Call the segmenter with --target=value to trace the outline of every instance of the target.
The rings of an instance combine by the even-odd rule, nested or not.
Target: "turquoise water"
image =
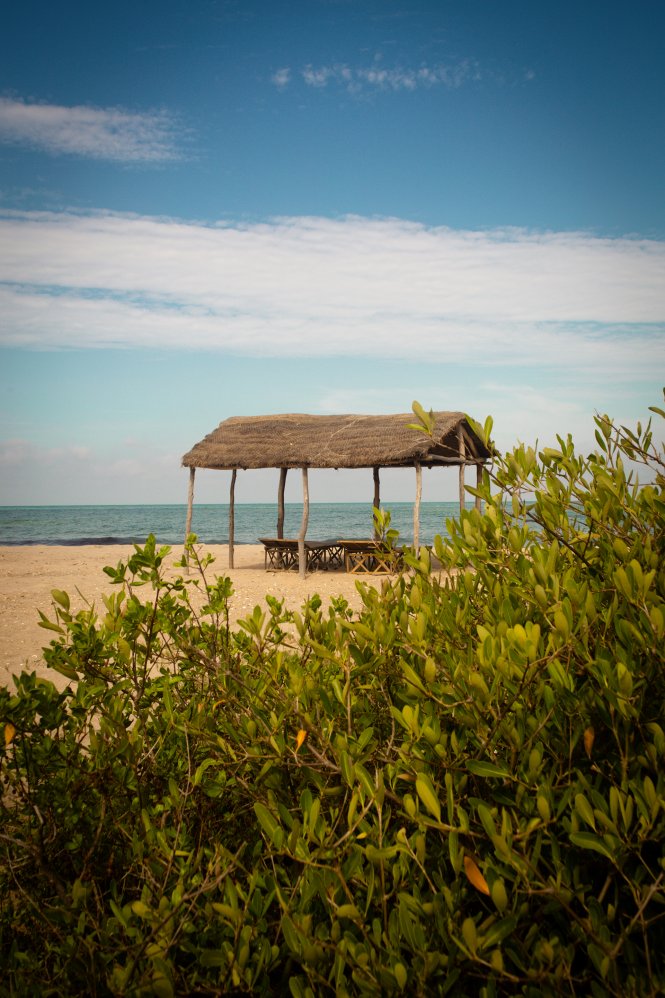
[[[177,505],[12,506],[0,507],[0,545],[42,544],[63,545],[141,543],[152,532],[159,542],[166,544],[183,543],[187,506]],[[345,537],[360,538],[371,536],[373,527],[370,507],[365,503],[312,503],[310,509],[307,539],[320,540]],[[235,508],[235,543],[255,544],[261,536],[276,536],[276,505],[269,503],[259,504],[238,504]],[[204,543],[228,543],[228,504],[201,504],[194,507],[192,529]],[[460,506],[454,502],[421,504],[420,543],[432,543],[435,534],[446,534],[446,519],[457,515]],[[399,530],[401,542],[407,544],[413,541],[413,505],[409,503],[394,503],[384,506],[391,511],[392,526]],[[300,528],[302,504],[292,503],[285,506],[284,537],[297,537]]]

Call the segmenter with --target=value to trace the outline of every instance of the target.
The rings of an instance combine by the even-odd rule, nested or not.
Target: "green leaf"
[[[204,950],[198,954],[197,960],[201,966],[210,968],[217,967],[223,967],[227,965],[228,961],[225,953],[220,950]]]
[[[196,769],[193,781],[193,785],[196,786],[200,785],[204,774],[206,770],[217,762],[217,760],[213,758],[207,758]]]
[[[394,964],[392,969],[398,986],[403,991],[406,986],[408,978],[406,967],[400,962]]]
[[[468,917],[462,922],[462,935],[465,943],[471,953],[475,953],[478,943],[476,926],[472,918]]]
[[[593,813],[593,809],[583,794],[578,793],[575,798],[575,811],[581,816],[585,823],[595,830],[596,826],[595,818]]]
[[[416,778],[416,791],[422,802],[429,812],[439,823],[441,820],[441,809],[440,804],[429,777],[424,773],[419,773]]]
[[[79,680],[79,675],[76,669],[62,662],[52,662],[48,663],[50,668],[69,679],[75,680]]]
[[[129,929],[129,923],[127,914],[111,897],[109,900],[109,905],[115,916],[119,922],[125,929]]]
[[[302,950],[302,943],[297,930],[292,920],[288,915],[284,915],[281,922],[282,931],[286,944],[291,951],[297,955],[300,955]]]
[[[491,890],[491,896],[494,903],[500,912],[504,911],[508,905],[508,897],[504,882],[498,878],[493,884]],[[489,944],[493,944],[500,940],[492,938]]]
[[[483,947],[496,946],[513,933],[518,924],[518,917],[515,915],[511,915],[499,920],[490,927],[483,939]],[[494,900],[494,889],[491,894]]]
[[[414,400],[412,403],[412,410],[419,421],[418,424],[410,424],[409,428],[418,429],[430,436],[432,435],[434,428],[434,419],[432,410],[426,412],[420,403]]]
[[[406,661],[402,659],[400,665],[406,682],[416,690],[422,694],[426,694],[427,691],[421,679],[415,671]]]
[[[570,834],[570,839],[573,844],[581,848],[592,850],[602,855],[616,865],[616,858],[614,854],[602,839],[592,833],[582,832],[574,832]]]
[[[38,622],[38,626],[55,632],[61,634],[65,634],[65,630],[59,625],[50,621],[41,610],[37,610],[40,617]]]
[[[348,786],[352,787],[355,781],[355,770],[353,762],[348,753],[343,749],[340,754],[340,768],[344,779]]]
[[[501,767],[495,764],[481,760],[476,760],[472,759],[467,761],[466,768],[474,775],[489,778],[514,779],[510,771],[504,767]]]
[[[377,847],[370,843],[365,850],[366,855],[370,862],[378,864],[379,863],[386,860],[393,859],[399,851],[399,847],[397,845],[382,847],[381,848]]]
[[[490,810],[486,805],[479,803],[477,807],[477,812],[485,831],[490,838],[496,834],[496,827],[492,816]]]
[[[283,830],[272,813],[261,802],[255,802],[253,808],[257,818],[263,830],[267,835],[279,848],[283,837]]]
[[[70,599],[68,594],[64,591],[53,589],[51,593],[53,600],[66,610],[64,611],[69,611],[70,607]]]

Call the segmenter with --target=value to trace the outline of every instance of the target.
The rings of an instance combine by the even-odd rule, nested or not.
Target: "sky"
[[[408,412],[414,399],[429,408],[494,416],[494,440],[503,451],[520,441],[545,446],[571,432],[580,451],[593,449],[596,412],[632,426],[661,401],[665,376],[665,5],[659,0],[537,0],[145,0],[102,5],[25,0],[6,6],[0,38],[0,504],[186,502],[188,472],[180,467],[181,456],[226,417],[243,414]],[[310,474],[312,501],[372,499],[371,471]],[[278,472],[241,472],[235,494],[240,501],[273,501]],[[197,501],[226,502],[229,473],[203,472],[197,478]],[[456,498],[456,472],[426,474],[424,499]],[[412,499],[413,473],[383,473],[383,499]],[[286,500],[299,499],[298,475],[291,475]]]

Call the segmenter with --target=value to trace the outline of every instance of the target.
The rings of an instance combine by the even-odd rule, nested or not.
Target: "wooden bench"
[[[266,569],[283,570],[297,570],[299,566],[299,543],[297,539],[285,538],[259,538],[265,549],[264,565]],[[344,562],[343,550],[337,540],[311,541],[304,541],[307,571],[342,569]]]
[[[343,551],[345,571],[352,574],[393,574],[400,569],[402,562],[402,548],[391,547],[380,540],[342,539],[337,542]]]

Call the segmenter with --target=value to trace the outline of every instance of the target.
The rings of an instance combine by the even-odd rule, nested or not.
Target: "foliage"
[[[389,510],[373,506],[374,538],[379,541],[388,549],[392,549],[396,547],[399,536],[399,531],[395,528],[390,526],[391,522],[391,514]]]
[[[324,608],[316,596],[294,614],[271,596],[234,630],[229,627],[230,581],[210,578],[209,563],[197,559],[199,574],[167,581],[154,537],[108,574],[119,587],[103,606],[72,613],[67,594],[55,591],[46,663],[71,680],[64,692],[26,672],[0,694],[3,727],[0,929],[4,993],[15,995],[327,994],[654,995],[665,990],[665,787],[664,783],[665,469],[648,425],[634,433],[598,417],[598,453],[580,457],[569,439],[539,454],[522,445],[494,464],[478,491],[485,506],[449,523],[450,542],[437,539],[434,553],[446,572],[433,569],[429,552],[407,555],[408,571],[375,589],[361,584],[363,611],[355,616],[342,598]],[[645,464],[653,481],[639,488],[626,470],[627,459]]]

